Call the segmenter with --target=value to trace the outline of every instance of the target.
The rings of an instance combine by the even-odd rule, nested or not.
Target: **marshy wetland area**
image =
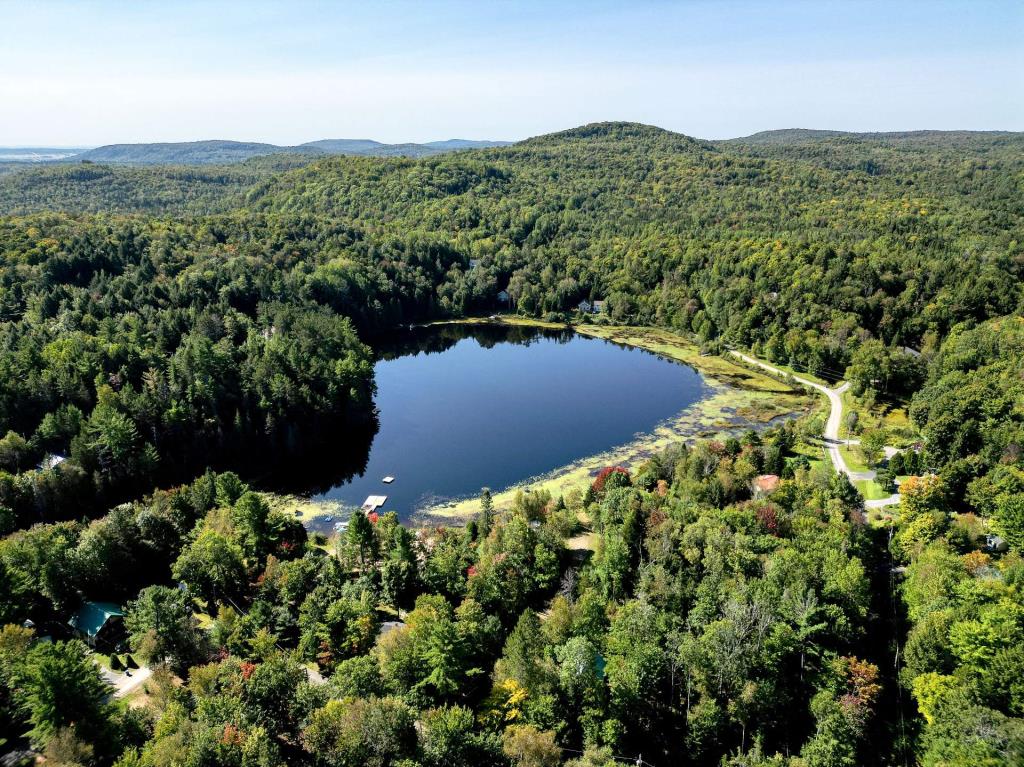
[[[387,497],[379,511],[396,511],[404,521],[422,524],[460,524],[477,512],[482,485],[490,487],[496,509],[508,508],[519,491],[542,491],[556,498],[586,487],[603,467],[633,468],[673,443],[761,429],[772,423],[808,412],[818,401],[797,386],[702,351],[689,339],[665,329],[586,323],[572,326],[510,316],[465,319],[416,327],[381,346],[376,368],[379,429],[368,445],[366,462],[345,481],[309,494],[268,495],[275,506],[302,520],[309,530],[327,535],[344,528],[349,514],[374,495]]]

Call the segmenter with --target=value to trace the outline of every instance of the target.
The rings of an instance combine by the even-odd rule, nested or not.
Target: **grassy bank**
[[[294,518],[306,525],[316,520],[327,516],[338,515],[347,509],[342,502],[335,500],[315,500],[295,495],[281,495],[273,493],[265,492],[261,494],[272,509],[282,512],[287,516]]]
[[[639,347],[693,367],[716,382],[752,391],[786,395],[791,395],[799,392],[785,383],[758,371],[736,364],[725,357],[702,354],[698,346],[684,336],[659,328],[597,325],[583,324],[574,328],[578,333],[633,347]]]
[[[504,314],[502,315],[494,315],[494,320],[490,317],[470,317],[452,320],[439,320],[427,323],[423,326],[428,327],[451,324],[472,325],[494,325],[498,324],[525,327],[531,327],[560,330],[571,326],[565,323],[553,322],[515,315]]]

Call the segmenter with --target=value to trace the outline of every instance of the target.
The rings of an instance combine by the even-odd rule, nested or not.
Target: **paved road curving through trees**
[[[876,477],[873,471],[857,472],[850,469],[840,450],[841,445],[859,444],[859,440],[844,440],[839,437],[843,411],[842,394],[850,387],[847,381],[834,389],[805,378],[787,373],[764,362],[736,350],[730,350],[730,354],[748,363],[761,368],[773,374],[784,377],[790,376],[796,381],[820,392],[828,398],[831,408],[825,427],[823,438],[831,461],[836,471],[846,474],[851,482],[862,480],[872,480]],[[865,501],[865,508],[878,508],[898,504],[901,496],[897,493],[886,498]]]

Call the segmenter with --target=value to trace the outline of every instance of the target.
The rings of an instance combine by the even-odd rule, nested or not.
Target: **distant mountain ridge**
[[[832,139],[877,142],[898,142],[907,144],[961,141],[976,139],[1019,138],[1022,133],[1009,131],[930,130],[876,132],[854,132],[834,130],[790,128],[762,131],[748,136],[722,140],[715,143],[726,144],[771,145],[794,145],[819,142]]]
[[[288,154],[312,158],[337,155],[416,158],[471,149],[499,148],[516,144],[527,146],[569,140],[607,140],[670,141],[681,151],[698,151],[741,146],[765,156],[826,149],[837,144],[854,144],[874,146],[897,146],[911,151],[925,147],[965,147],[980,142],[1017,147],[1024,141],[1024,133],[1006,131],[930,130],[879,132],[864,132],[795,128],[762,131],[748,136],[721,140],[703,140],[648,125],[626,122],[602,122],[533,137],[520,142],[460,139],[456,138],[420,143],[385,143],[370,139],[323,139],[292,146],[228,140],[210,140],[187,142],[112,144],[88,149],[0,149],[0,163],[61,163],[85,161],[100,163],[132,165],[210,165],[238,163],[262,156]]]
[[[190,142],[124,144],[102,146],[65,158],[75,161],[132,164],[217,164],[239,162],[256,157],[274,154],[391,156],[419,157],[453,151],[504,146],[513,142],[454,139],[424,143],[387,144],[369,139],[325,139],[294,146],[288,146],[257,142],[244,142],[224,140],[210,140]]]
[[[0,162],[24,162],[28,163],[58,160],[79,154],[90,149],[88,147],[11,147],[0,146]]]

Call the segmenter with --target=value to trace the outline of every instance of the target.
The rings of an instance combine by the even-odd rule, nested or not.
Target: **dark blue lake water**
[[[543,331],[505,326],[450,325],[415,329],[384,348],[376,372],[379,429],[371,441],[364,472],[316,496],[359,506],[371,495],[388,495],[383,511],[394,510],[405,520],[425,506],[478,494],[484,486],[497,490],[624,443],[705,396],[708,390],[697,371],[648,352],[574,334],[570,331]],[[384,476],[394,476],[394,483],[384,484]]]

